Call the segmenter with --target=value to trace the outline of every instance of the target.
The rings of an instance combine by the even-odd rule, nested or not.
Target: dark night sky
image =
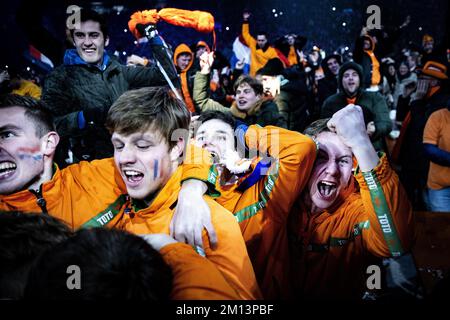
[[[247,8],[253,13],[251,24],[251,31],[266,30],[272,39],[292,31],[308,37],[307,49],[316,44],[328,51],[337,49],[340,45],[352,47],[354,40],[368,17],[365,9],[372,4],[380,5],[382,24],[388,27],[399,26],[408,14],[412,21],[398,42],[403,48],[409,40],[419,44],[424,33],[431,33],[438,43],[448,41],[448,0],[413,1],[397,0],[384,1],[342,0],[299,0],[295,1],[255,0],[238,1],[234,0],[152,1],[98,1],[96,6],[93,2],[81,1],[40,1],[32,9],[30,4],[37,1],[18,0],[13,3],[0,2],[0,29],[2,44],[0,66],[7,64],[24,66],[31,64],[22,58],[22,53],[27,50],[29,42],[25,33],[15,20],[19,7],[24,8],[25,16],[31,20],[40,21],[54,39],[62,44],[64,37],[65,10],[68,5],[75,4],[105,9],[110,23],[111,44],[109,49],[128,50],[133,47],[133,36],[128,32],[124,32],[129,17],[135,10],[150,9],[160,6],[209,11],[214,15],[219,49],[225,51],[231,47],[232,42],[240,30],[242,11]],[[158,26],[167,42],[175,46],[183,41],[189,44],[202,38],[211,43],[213,37],[194,31],[162,24]],[[119,16],[112,7],[121,5],[125,7]],[[273,9],[275,9],[278,17],[274,17]],[[336,11],[331,10],[336,6]],[[341,26],[344,21],[346,26]]]

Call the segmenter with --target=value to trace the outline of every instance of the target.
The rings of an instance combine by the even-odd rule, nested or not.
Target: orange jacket
[[[204,254],[219,270],[226,280],[239,296],[240,299],[257,299],[261,298],[259,290],[251,263],[238,225],[230,213],[208,196],[203,196],[211,211],[211,219],[219,240],[217,248],[213,251],[209,245],[209,240],[205,229],[203,232]],[[128,201],[120,210],[120,218],[110,226],[136,234],[162,233],[169,234],[169,227],[173,216],[178,195],[181,185],[183,170],[179,167],[149,206],[145,206],[139,201]]]
[[[61,171],[55,166],[53,178],[40,186],[40,196],[28,190],[23,190],[10,195],[0,195],[0,210],[9,211],[15,210],[25,212],[42,212],[46,210],[49,214],[62,220],[75,230],[94,217],[98,219],[95,223],[91,221],[90,226],[102,226],[107,225],[112,221],[116,222],[120,219],[119,208],[127,202],[126,188],[112,158],[89,162],[83,161],[77,164],[71,165]],[[183,170],[182,181],[191,178],[207,181],[209,172],[209,166],[203,164],[207,158],[207,154],[203,149],[189,145],[186,151],[187,156],[185,162],[182,166]],[[45,209],[39,206],[39,196],[45,201]]]
[[[242,36],[251,51],[250,71],[249,73],[251,76],[255,76],[257,71],[265,65],[270,59],[275,58],[279,58],[277,51],[271,46],[268,47],[266,51],[261,50],[263,49],[256,48],[257,43],[255,39],[250,35],[249,30],[249,24],[246,22],[242,24]]]
[[[292,278],[297,294],[304,297],[341,298],[361,298],[361,294],[365,287],[368,275],[366,269],[368,265],[378,262],[378,258],[391,256],[389,249],[373,206],[379,206],[380,202],[371,200],[371,194],[364,178],[360,172],[355,178],[361,188],[359,192],[355,191],[345,198],[336,209],[311,216],[300,199],[290,216],[289,229],[289,234],[292,262],[293,260]],[[390,168],[387,158],[384,154],[377,167],[373,169],[386,199],[387,207],[384,212],[390,211],[394,225],[404,250],[408,251],[412,245],[413,233],[412,209],[405,193],[394,171]]]
[[[177,60],[178,56],[182,53],[187,53],[191,55],[191,59],[188,65],[185,69],[180,71],[180,75],[182,87],[182,92],[184,100],[190,112],[195,113],[195,106],[191,96],[188,80],[188,72],[192,65],[195,57],[193,53],[190,48],[185,44],[183,43],[176,47],[173,58],[174,63],[177,67]]]
[[[191,178],[203,180],[209,177],[209,166],[202,165],[198,158],[189,158],[184,165],[180,166],[155,199],[150,207],[136,212],[130,208],[130,201],[126,193],[126,189],[112,158],[88,162],[81,162],[61,170],[56,168],[52,179],[41,186],[42,196],[45,200],[48,213],[64,221],[74,229],[92,227],[105,227],[123,229],[137,234],[156,233],[169,233],[169,227],[182,181]],[[206,195],[205,199],[210,206],[212,220],[219,238],[218,248],[213,251],[209,248],[209,242],[205,231],[204,237],[206,256],[218,269],[239,298],[244,299],[261,298],[252,267],[239,228],[231,214]],[[26,212],[41,212],[36,196],[27,189],[11,195],[0,195],[0,210],[9,211],[16,210]],[[201,283],[194,279],[191,283],[175,279],[173,291],[185,290],[182,296],[188,300],[190,291],[194,298],[211,296],[219,300],[221,291],[226,294],[222,298],[230,299],[229,289],[219,281],[216,288],[204,285],[204,292],[200,291]],[[187,157],[193,156],[205,158],[205,152],[200,148],[194,147],[186,151]],[[216,271],[212,271],[211,277],[207,272],[204,276],[212,280],[217,278]],[[183,272],[190,273],[191,265],[186,264]],[[192,290],[186,291],[186,287]]]
[[[270,299],[289,298],[289,288],[288,277],[289,260],[286,228],[287,220],[291,207],[306,183],[315,160],[316,150],[316,144],[308,137],[296,132],[272,126],[263,128],[254,125],[249,127],[245,135],[246,145],[251,149],[256,149],[262,154],[267,153],[275,158],[266,174],[255,184],[243,192],[236,189],[248,178],[249,174],[240,178],[238,182],[230,185],[216,184],[222,195],[216,200],[222,205],[233,213],[239,223],[261,289],[265,298]]]
[[[287,57],[289,62],[291,66],[293,66],[299,63],[296,50],[294,45],[291,45],[289,50],[288,57]]]
[[[175,243],[164,247],[159,251],[166,263],[171,267],[174,281],[171,294],[171,298],[175,300],[219,300],[228,299],[235,300],[240,298],[232,287],[226,281],[224,277],[211,261],[199,255],[193,248],[186,244],[182,243]]]

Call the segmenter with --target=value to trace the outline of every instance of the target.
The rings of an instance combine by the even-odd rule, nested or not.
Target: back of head
[[[172,285],[172,272],[159,253],[155,250],[142,238],[122,231],[97,228],[78,231],[75,236],[46,252],[37,262],[31,271],[25,293],[25,298],[42,299],[54,299],[97,300],[101,299],[128,300],[141,300],[160,301],[169,299]],[[72,273],[74,277],[73,282],[69,281]],[[80,277],[76,280],[77,272]]]
[[[176,144],[176,140],[172,139],[175,130],[185,130],[187,137],[190,120],[190,114],[184,102],[178,99],[172,91],[167,87],[146,87],[140,89],[127,91],[118,98],[109,110],[106,122],[106,126],[111,133],[116,132],[120,134],[127,135],[138,132],[143,132],[150,129],[158,131],[171,148]]]
[[[283,64],[280,59],[276,58],[273,58],[269,60],[268,61],[262,68],[257,71],[257,74],[262,75],[270,76],[274,76],[283,75],[284,71],[284,67]]]
[[[53,118],[50,111],[45,107],[42,101],[35,99],[31,97],[14,94],[7,94],[0,97],[0,111],[2,108],[19,107],[25,109],[25,116],[33,122],[35,126],[37,136],[40,137],[51,131],[55,131],[55,127],[53,122]]]
[[[15,212],[0,212],[0,299],[10,298],[17,299],[22,297],[26,282],[29,270],[34,262],[42,253],[69,238],[71,232],[65,224],[57,219],[47,215],[34,214]]]

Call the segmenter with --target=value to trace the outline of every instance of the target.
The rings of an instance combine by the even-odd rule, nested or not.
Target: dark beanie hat
[[[360,90],[362,87],[363,75],[363,71],[361,66],[353,61],[350,61],[345,63],[341,66],[339,70],[338,81],[339,88],[341,92],[345,92],[342,86],[342,81],[344,72],[350,69],[354,70],[358,73],[360,81]]]
[[[283,64],[280,59],[276,58],[273,58],[269,60],[268,61],[262,68],[258,70],[257,74],[263,75],[272,76],[282,75],[284,71],[284,67]]]

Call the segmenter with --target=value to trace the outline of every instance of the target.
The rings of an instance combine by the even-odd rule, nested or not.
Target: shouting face
[[[124,135],[114,132],[112,136],[112,141],[114,148],[114,159],[117,167],[127,188],[128,194],[135,199],[144,200],[158,192],[169,179],[173,172],[172,163],[176,161],[180,154],[178,146],[170,149],[169,145],[159,133],[151,130],[143,132],[138,132],[127,135]]]
[[[341,196],[348,187],[351,181],[352,169],[352,151],[342,141],[336,134],[329,132],[322,132],[316,137],[319,144],[319,151],[312,173],[308,182],[308,187],[310,199],[313,207],[313,212],[327,209],[335,203],[337,199]]]
[[[342,80],[342,85],[347,95],[351,97],[355,95],[358,89],[360,84],[360,80],[359,75],[357,71],[353,69],[349,69],[344,72]]]
[[[198,129],[195,137],[196,145],[204,148],[208,150],[211,154],[215,163],[221,162],[219,161],[224,158],[227,150],[235,151],[234,140],[234,132],[232,127],[228,124],[218,119],[212,119],[202,123]]]

